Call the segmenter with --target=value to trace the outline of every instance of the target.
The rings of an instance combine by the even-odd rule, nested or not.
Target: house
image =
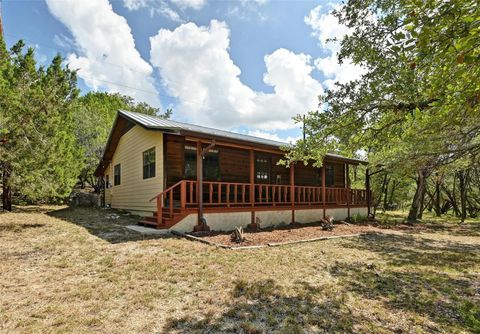
[[[322,168],[296,163],[287,167],[277,164],[284,154],[281,148],[286,144],[276,141],[179,122],[127,111],[119,111],[116,118],[101,161],[95,173],[105,180],[104,202],[114,208],[127,210],[145,217],[141,224],[185,232],[209,227],[213,230],[231,230],[238,226],[244,226],[260,221],[262,226],[274,224],[297,222],[305,223],[317,221],[326,215],[331,215],[336,219],[343,219],[357,213],[365,215],[369,212],[371,194],[368,189],[351,189],[348,176],[349,167],[367,163],[363,160],[353,159],[334,154],[326,155]]]

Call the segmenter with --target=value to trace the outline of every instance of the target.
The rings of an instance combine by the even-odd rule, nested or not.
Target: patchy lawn
[[[350,239],[337,239],[278,247],[239,251],[224,250],[176,237],[147,237],[124,228],[139,218],[128,215],[112,216],[115,212],[109,210],[77,209],[73,210],[59,207],[25,207],[11,213],[0,213],[0,331],[7,333],[58,332],[88,333],[94,331],[113,333],[144,332],[169,333],[320,333],[324,332],[403,333],[459,333],[480,332],[480,223],[475,222],[459,225],[436,220],[417,228],[389,234],[371,233]]]

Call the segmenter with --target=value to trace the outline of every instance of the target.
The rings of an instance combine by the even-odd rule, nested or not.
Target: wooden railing
[[[174,208],[173,204],[174,202],[174,191],[180,187],[180,193],[182,194],[184,193],[185,181],[182,180],[150,199],[150,203],[151,202],[156,199],[157,207],[157,225],[162,225],[163,210],[164,206],[168,208],[168,217],[173,218]],[[164,205],[168,200],[168,206]]]
[[[278,185],[266,184],[254,184],[252,189],[252,185],[248,183],[242,183],[203,181],[203,206],[208,207],[254,207],[271,206],[324,205],[367,205],[367,191],[362,189],[353,189],[341,188],[305,186]],[[163,211],[168,217],[173,217],[175,207],[182,209],[198,206],[197,189],[197,180],[182,180],[151,199],[157,201],[158,218]]]

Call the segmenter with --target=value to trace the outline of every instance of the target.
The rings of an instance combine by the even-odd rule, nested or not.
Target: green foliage
[[[136,103],[132,98],[118,94],[100,93],[89,93],[81,97],[77,88],[76,72],[62,65],[62,57],[56,56],[48,67],[39,66],[36,62],[34,50],[30,48],[25,50],[22,40],[7,51],[4,41],[0,40],[0,167],[7,175],[6,179],[18,200],[30,202],[49,202],[63,199],[68,195],[79,178],[82,185],[96,185],[93,173],[100,159],[117,111],[121,109],[166,117],[171,116],[171,109],[161,116],[159,109],[152,107],[145,103]]]
[[[164,114],[160,114],[160,110],[150,106],[143,102],[137,103],[130,97],[118,94],[114,94],[102,92],[91,92],[79,98],[75,114],[76,132],[77,139],[84,152],[84,167],[80,174],[79,179],[82,186],[88,184],[95,187],[97,186],[96,180],[93,174],[100,160],[111,129],[118,110],[122,109],[146,114],[169,118],[172,112],[170,108]]]
[[[339,61],[349,58],[365,68],[366,72],[360,80],[338,85],[320,97],[322,110],[310,112],[305,121],[307,138],[298,142],[294,150],[288,153],[288,160],[321,160],[327,152],[336,152],[351,155],[366,155],[374,169],[381,167],[406,179],[417,173],[427,178],[439,167],[461,160],[471,164],[478,160],[480,149],[480,9],[476,1],[408,0],[404,1],[382,0],[351,1],[347,2],[334,13],[340,22],[350,27],[353,32],[342,40]],[[417,207],[422,197],[423,185],[419,184],[421,192],[415,192],[415,201]]]
[[[359,213],[354,213],[356,214],[351,215],[350,220],[351,223],[357,223],[355,224],[361,223],[365,223],[367,221],[367,217],[366,216]]]
[[[465,301],[461,308],[460,309],[460,313],[464,319],[466,325],[473,331],[471,332],[480,333],[480,307],[476,306],[476,305],[469,301]]]
[[[62,198],[69,194],[82,167],[82,149],[78,146],[75,135],[74,105],[78,95],[76,84],[76,73],[68,68],[63,67],[61,57],[57,55],[47,68],[36,64],[34,51],[31,47],[25,51],[23,41],[17,42],[8,53],[2,40],[0,44],[0,136],[3,142],[0,146],[0,153],[2,168],[9,176],[6,181],[13,191],[29,201],[49,201]]]

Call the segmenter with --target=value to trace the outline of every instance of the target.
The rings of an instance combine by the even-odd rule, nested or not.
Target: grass
[[[459,333],[480,332],[480,221],[459,224],[427,217],[422,229],[385,234],[368,234],[357,238],[332,240],[272,248],[238,251],[225,250],[175,237],[147,237],[124,228],[139,218],[121,213],[116,220],[113,210],[71,209],[60,207],[22,207],[11,213],[0,213],[0,331],[5,333],[62,332],[89,333],[93,331],[113,333],[140,332],[171,333],[352,333]]]

